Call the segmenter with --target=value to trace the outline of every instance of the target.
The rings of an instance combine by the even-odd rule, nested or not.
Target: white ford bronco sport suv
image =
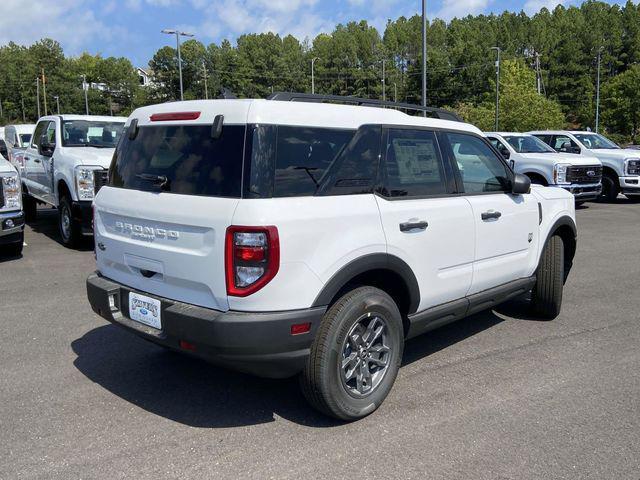
[[[63,245],[70,247],[75,246],[83,236],[92,234],[92,213],[91,206],[95,194],[107,180],[107,175],[116,144],[122,131],[126,117],[112,117],[64,115],[42,117],[37,124],[29,145],[23,154],[21,173],[25,213],[28,221],[36,219],[36,206],[38,202],[58,208],[59,228]]]
[[[578,156],[597,157],[603,165],[602,184],[602,196],[608,201],[615,201],[620,192],[633,202],[640,202],[640,152],[633,149],[623,149],[602,135],[593,132],[583,131],[538,131],[529,132],[542,140],[556,150]]]
[[[22,202],[20,181],[18,173],[12,164],[0,156],[0,253],[5,253],[12,256],[19,256],[22,252],[24,240],[24,216],[22,210]]]
[[[602,164],[596,157],[578,156],[572,154],[557,152],[535,136],[528,134],[509,132],[487,132],[486,135],[490,141],[509,163],[514,171],[528,176],[533,184],[560,187],[572,193],[578,204],[587,201],[595,200],[600,196],[602,189]]]
[[[563,284],[571,266],[576,246],[575,202],[572,194],[557,188],[530,187],[529,178],[514,173],[478,129],[462,122],[442,120],[445,114],[435,110],[436,119],[411,116],[395,109],[321,103],[322,96],[276,94],[273,100],[222,100],[179,102],[140,108],[131,115],[110,167],[109,180],[93,201],[97,272],[87,279],[87,296],[95,313],[153,342],[247,372],[269,377],[286,377],[301,373],[302,388],[310,403],[323,412],[344,420],[360,418],[375,410],[388,395],[400,367],[404,340],[531,291],[531,309],[542,318],[554,318],[560,312]]]

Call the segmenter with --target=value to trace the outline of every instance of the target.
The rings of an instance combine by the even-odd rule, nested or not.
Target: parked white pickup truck
[[[24,155],[24,166],[21,173],[26,216],[28,220],[35,219],[37,202],[44,203],[58,208],[59,216],[59,228],[63,244],[70,247],[76,245],[83,235],[92,235],[92,213],[91,206],[95,194],[107,181],[108,168],[126,119],[122,117],[112,117],[63,115],[42,117],[37,124],[31,142]]]
[[[7,158],[19,171],[22,167],[23,153],[30,143],[35,126],[34,124],[25,124],[23,125],[9,125],[5,127],[5,140],[7,151]]]
[[[487,132],[486,134],[490,141],[510,164],[514,171],[528,176],[534,184],[559,187],[571,192],[578,203],[597,199],[601,193],[602,163],[594,156],[578,156],[568,153],[562,153],[558,152],[536,137],[529,134],[506,132]]]
[[[584,131],[536,131],[531,133],[559,151],[571,154],[575,157],[580,156],[594,156],[600,160],[603,166],[603,176],[602,180],[603,188],[602,196],[609,201],[615,201],[619,193],[623,193],[628,199],[634,202],[640,202],[640,152],[632,149],[623,149],[600,134]]]
[[[19,176],[15,168],[7,161],[0,157],[0,253],[7,253],[13,256],[19,256],[22,252],[24,236],[24,216],[22,210],[21,193]]]

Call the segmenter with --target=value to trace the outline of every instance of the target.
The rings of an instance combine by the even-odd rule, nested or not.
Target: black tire
[[[607,202],[615,202],[620,192],[620,188],[617,175],[608,172],[603,175],[602,180],[602,190],[601,199]]]
[[[19,257],[22,255],[24,240],[24,233],[22,233],[20,237],[20,241],[12,244],[6,245],[2,251],[5,254],[10,257]]]
[[[545,319],[551,320],[555,318],[559,315],[561,309],[564,279],[564,246],[562,238],[557,235],[553,235],[549,240],[543,251],[536,274],[537,278],[536,283],[532,291],[532,306],[535,313]]]
[[[640,203],[640,195],[626,195],[626,198],[632,203]]]
[[[300,379],[303,393],[312,406],[327,415],[343,420],[352,421],[368,415],[377,409],[385,399],[393,386],[401,363],[404,344],[404,333],[401,315],[396,304],[390,296],[382,290],[372,287],[359,287],[345,294],[331,306],[324,316],[312,345],[309,358]],[[349,381],[345,380],[343,361],[348,361],[347,366],[352,364],[350,357],[355,363],[352,372],[362,372],[362,368],[358,369],[357,365],[366,364],[368,369],[369,362],[376,362],[384,357],[378,353],[387,347],[385,367],[379,367],[374,364],[373,369],[381,368],[369,377],[369,391],[360,394],[348,384],[352,380],[366,389],[366,376],[357,375]],[[377,325],[384,325],[384,331],[376,336],[377,340],[361,351],[352,350],[353,339],[358,337],[357,333],[352,334],[350,342],[347,338],[349,333],[360,326],[365,330],[359,338],[363,340],[367,333],[363,322],[371,324],[378,330]],[[366,355],[369,348],[379,358],[368,360]],[[343,356],[348,349],[351,353],[347,358]]]
[[[58,209],[58,222],[59,230],[62,242],[66,247],[71,248],[78,246],[82,238],[81,225],[73,218],[71,203],[67,196],[63,196],[60,201]]]
[[[32,222],[36,221],[37,217],[37,202],[34,198],[27,194],[23,194],[23,208],[25,216],[25,222]]]

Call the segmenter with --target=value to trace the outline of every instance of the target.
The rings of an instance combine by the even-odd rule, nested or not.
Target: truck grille
[[[94,172],[94,191],[96,195],[100,189],[104,186],[108,184],[108,170],[99,170]]]
[[[567,170],[567,181],[573,184],[591,184],[600,182],[602,178],[602,166],[570,166]]]

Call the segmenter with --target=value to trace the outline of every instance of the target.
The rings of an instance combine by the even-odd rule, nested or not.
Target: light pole
[[[40,83],[39,76],[37,76],[36,79],[36,86],[37,108],[37,114],[38,120],[41,116],[40,103]]]
[[[205,61],[203,58],[202,62],[204,78],[205,95],[205,99],[208,100],[208,94],[207,77],[207,73]]]
[[[82,74],[83,82],[83,88],[85,100],[85,109],[86,115],[89,115],[88,93],[89,86],[86,81],[86,75]]]
[[[394,102],[398,103],[397,102],[397,83],[395,82],[393,83],[394,89]]]
[[[386,88],[385,77],[386,79],[385,64],[386,60],[382,58],[382,100],[386,102]]]
[[[495,116],[495,131],[499,131],[499,92],[500,70],[500,57],[501,51],[500,47],[491,47],[491,50],[495,50],[497,53],[497,59],[495,64],[496,66],[496,95]]]
[[[426,7],[426,0],[422,0],[422,106],[426,108],[427,102],[427,51],[426,38],[427,30]],[[422,113],[426,117],[427,115],[426,110]]]
[[[57,111],[57,115],[60,115],[60,111],[59,96],[54,96],[54,98],[56,102]]]
[[[176,29],[164,29],[160,32],[165,34],[176,35],[177,52],[179,72],[180,93],[180,97],[181,101],[184,100],[183,93],[183,84],[181,59],[180,40],[180,36],[189,37],[193,37],[194,35],[190,33],[180,31]]]
[[[311,86],[312,94],[315,94],[315,84],[314,69],[315,61],[320,59],[317,57],[315,57],[311,59],[311,76],[312,84]]]
[[[595,132],[598,133],[599,129],[599,114],[600,92],[600,82],[601,60],[601,55],[603,47],[598,48],[597,61],[597,80],[596,103],[596,107],[595,128]]]

